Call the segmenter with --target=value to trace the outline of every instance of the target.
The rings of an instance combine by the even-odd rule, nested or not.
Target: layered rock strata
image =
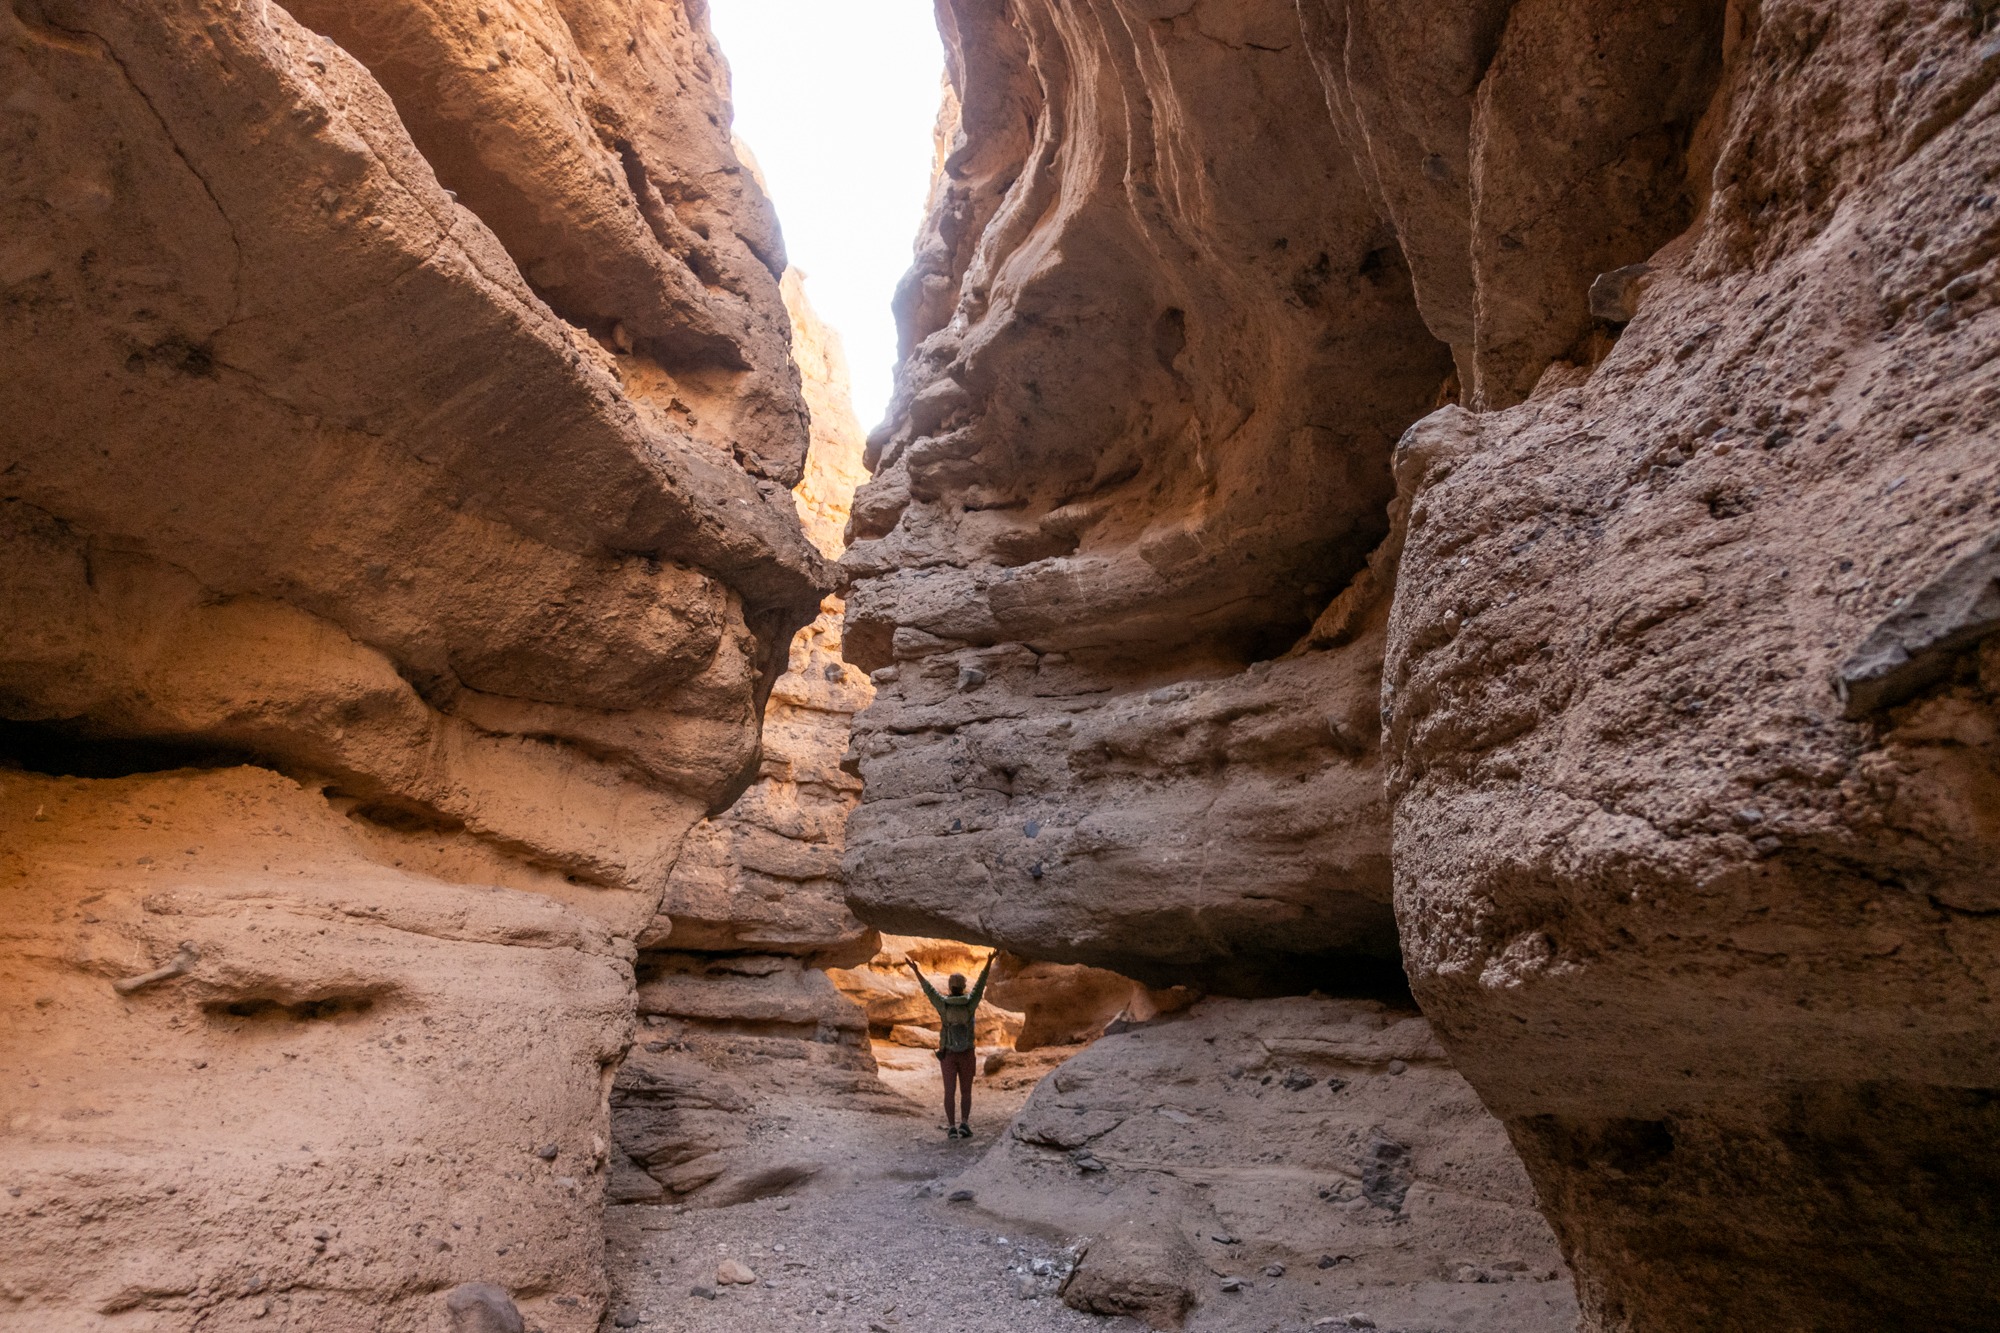
[[[841,657],[843,601],[829,594],[813,622],[793,636],[787,668],[775,683],[765,710],[758,776],[729,808],[702,821],[682,846],[654,925],[640,940],[641,947],[712,953],[766,953],[809,958],[822,965],[852,965],[873,954],[875,935],[847,909],[840,866],[845,820],[860,794],[861,781],[844,767],[854,715],[867,706],[873,692],[864,674]],[[821,322],[805,296],[802,274],[788,270],[782,286],[809,415],[811,437],[804,472],[792,495],[806,537],[829,559],[840,556],[854,488],[862,477],[863,436],[853,413],[846,365],[838,337]]]
[[[1080,965],[1033,962],[1008,953],[990,954],[956,941],[887,935],[880,938],[880,951],[864,965],[830,971],[836,987],[864,1010],[871,1038],[936,1049],[941,1020],[908,969],[915,962],[940,989],[954,972],[974,980],[991,957],[993,966],[975,1029],[979,1046],[1006,1052],[1088,1044],[1117,1022],[1145,1022],[1186,1007],[1200,997],[1183,988],[1156,991],[1110,971]]]
[[[1982,1324],[1991,1142],[1990,703],[1992,432],[1996,18],[1985,5],[1500,0],[1425,10],[1359,1],[1011,3],[942,5],[957,111],[902,310],[908,349],[896,410],[855,508],[848,650],[883,686],[856,739],[867,795],[849,826],[849,897],[877,922],[1238,993],[1389,985],[1399,953],[1442,1042],[1513,1135],[1578,1275],[1586,1328],[1628,1330]]]
[[[632,1018],[633,956],[689,828],[754,778],[764,697],[828,586],[787,495],[808,443],[777,278],[783,261],[769,209],[730,153],[724,71],[694,7],[574,2],[418,7],[49,4],[0,12],[8,100],[0,392],[0,752],[0,893],[8,902],[0,966],[1,1326],[440,1328],[447,1288],[490,1281],[549,1333],[595,1328],[604,1295],[597,1215],[609,1150],[606,1093]]]
[[[861,965],[832,971],[833,984],[864,1014],[869,1034],[873,1039],[937,1049],[941,1019],[908,968],[914,962],[941,991],[952,973],[963,975],[971,982],[980,972],[990,955],[955,941],[890,935],[881,937],[879,951]],[[975,1017],[975,1039],[981,1049],[1012,1049],[1023,1027],[1024,1014],[1000,1003],[989,979],[989,990]]]
[[[795,1188],[816,1174],[824,1162],[770,1151],[752,1141],[750,1121],[761,1089],[775,1083],[832,1104],[896,1113],[906,1109],[877,1079],[864,1014],[823,972],[796,959],[767,955],[707,956],[681,953],[644,956],[637,1004],[643,1026],[619,1067],[610,1095],[612,1140],[608,1201],[722,1208]]]
[[[840,870],[843,825],[861,782],[843,768],[853,716],[873,693],[864,674],[840,659],[841,599],[828,595],[813,623],[798,631],[766,707],[758,776],[730,808],[706,817],[684,841],[656,915],[640,937],[638,1009],[645,1023],[613,1086],[614,1196],[618,1201],[724,1206],[791,1189],[818,1170],[750,1150],[742,1113],[753,1100],[742,1081],[720,1067],[778,1063],[841,1103],[886,1096],[873,1077],[868,1017],[822,969],[866,963],[879,938],[847,910]],[[789,270],[782,285],[810,416],[811,444],[793,499],[807,537],[827,556],[838,556],[863,449],[840,344],[806,300],[801,274]],[[725,1059],[696,1059],[689,1041]]]
[[[1310,652],[1276,661],[1363,571],[1388,532],[1389,450],[1402,428],[1437,402],[1452,356],[1421,320],[1407,265],[1325,116],[1299,113],[1323,99],[1290,3],[1242,5],[942,5],[960,119],[949,134],[925,235],[901,305],[908,351],[890,427],[871,443],[874,477],[856,500],[846,653],[874,672],[880,693],[856,732],[865,801],[849,824],[850,898],[885,929],[999,943],[1035,959],[1102,966],[1150,983],[1252,992],[1396,985],[1385,808],[1375,758],[1382,599],[1356,593]]]
[[[991,954],[956,941],[887,935],[881,937],[880,951],[863,966],[832,970],[831,977],[838,988],[864,1010],[871,1038],[936,1049],[942,1021],[908,969],[913,962],[941,989],[954,972],[973,981],[991,958],[992,968],[975,1029],[979,1045],[1006,1052],[1088,1044],[1117,1022],[1145,1022],[1186,1007],[1200,997],[1186,989],[1153,990],[1115,973],[1085,966],[1032,962],[1011,954]]]

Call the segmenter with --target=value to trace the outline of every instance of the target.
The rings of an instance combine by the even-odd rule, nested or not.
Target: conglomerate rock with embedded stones
[[[726,86],[698,7],[595,0],[405,6],[37,3],[0,11],[0,83],[8,89],[0,237],[0,918],[0,1327],[25,1329],[442,1328],[447,1289],[492,1282],[550,1333],[596,1328],[604,1291],[598,1217],[608,1151],[607,1086],[632,1021],[634,941],[653,916],[685,832],[754,777],[763,699],[828,586],[788,496],[808,440],[777,278],[783,262],[769,210],[728,146]]]

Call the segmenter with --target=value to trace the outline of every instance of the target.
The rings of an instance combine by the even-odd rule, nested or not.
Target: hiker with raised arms
[[[948,994],[939,994],[913,960],[905,960],[941,1019],[938,1059],[941,1069],[948,1138],[971,1138],[969,1119],[975,1063],[975,1016],[990,974],[994,955],[990,956],[968,995],[966,976],[956,972],[948,977]],[[953,1096],[955,1084],[958,1092],[958,1116],[953,1119]]]

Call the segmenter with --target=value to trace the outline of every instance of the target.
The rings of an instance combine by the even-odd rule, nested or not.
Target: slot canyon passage
[[[903,346],[888,419],[865,436],[747,153],[732,140],[728,71],[701,0],[10,0],[0,8],[0,320],[0,1329],[25,1333],[577,1333],[606,1328],[1701,1333],[2000,1328],[2000,452],[2000,5],[1973,0],[936,0],[947,69],[929,208],[893,306]],[[904,969],[971,971],[997,950],[970,1142],[936,1123],[936,1025]]]

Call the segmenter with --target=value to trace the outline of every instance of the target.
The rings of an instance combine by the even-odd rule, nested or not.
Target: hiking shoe
[[[968,1139],[972,1137],[973,1133],[968,1123],[961,1123],[958,1127],[957,1133],[959,1137]]]
[[[956,1125],[947,1125],[947,1137],[955,1139],[961,1136],[959,1127]]]

